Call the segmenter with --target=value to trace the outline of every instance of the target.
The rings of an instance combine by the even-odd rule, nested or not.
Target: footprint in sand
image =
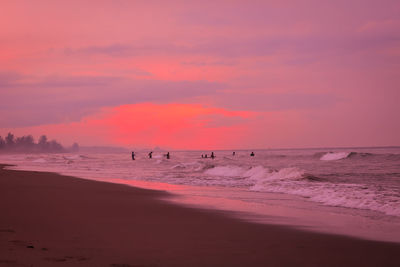
[[[11,229],[0,229],[0,233],[15,233],[15,230]]]
[[[10,240],[9,242],[16,246],[21,246],[29,248],[34,248],[34,245],[33,247],[32,243],[26,241],[20,240]]]
[[[45,260],[53,262],[64,262],[68,260],[64,258],[51,257],[47,257],[43,259],[45,259]]]
[[[48,257],[44,258],[45,260],[55,262],[63,262],[71,260],[84,261],[91,259],[89,258],[88,258],[80,256],[67,256],[63,257]]]
[[[110,264],[111,267],[155,267],[155,265],[138,265],[122,264]]]

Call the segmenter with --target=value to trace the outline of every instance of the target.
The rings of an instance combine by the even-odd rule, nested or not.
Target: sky
[[[105,1],[0,0],[0,135],[4,136],[10,131],[18,136],[32,134],[36,139],[43,134],[66,145],[77,142],[81,145],[120,146],[134,148],[160,147],[171,149],[233,149],[374,146],[400,145],[400,0],[375,0],[233,1],[125,1],[121,0]]]

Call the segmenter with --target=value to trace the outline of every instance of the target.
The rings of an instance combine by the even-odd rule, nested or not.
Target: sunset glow
[[[244,1],[188,2],[172,1],[167,5],[157,1],[144,2],[132,1],[5,1],[0,9],[0,110],[0,135],[5,136],[9,130],[19,135],[33,134],[35,138],[42,134],[46,134],[68,145],[77,142],[83,145],[103,145],[133,147],[163,147],[173,149],[206,149],[347,146],[377,146],[400,145],[400,126],[398,122],[400,91],[399,63],[400,59],[400,5],[398,1],[329,1],[255,1],[250,4]]]

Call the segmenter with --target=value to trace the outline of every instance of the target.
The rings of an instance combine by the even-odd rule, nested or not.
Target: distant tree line
[[[74,152],[79,151],[79,146],[76,142],[70,148],[66,149],[59,143],[55,140],[49,141],[46,135],[42,135],[36,144],[33,137],[34,136],[30,135],[19,137],[15,137],[12,133],[8,133],[8,135],[4,138],[0,135],[0,152],[16,152],[51,153]]]

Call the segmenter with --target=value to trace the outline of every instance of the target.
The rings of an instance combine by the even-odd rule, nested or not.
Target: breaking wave
[[[190,152],[174,153],[172,159],[166,159],[160,155],[154,155],[154,160],[140,159],[134,162],[130,161],[130,155],[90,154],[26,154],[6,155],[2,156],[2,162],[20,165],[27,169],[53,171],[85,177],[113,177],[161,182],[199,186],[214,186],[243,188],[253,191],[282,193],[301,196],[308,200],[326,205],[379,211],[389,215],[400,216],[400,177],[398,165],[400,158],[400,150],[371,150],[374,153],[364,153],[370,150],[355,150],[359,152],[342,150],[338,148],[331,151],[327,149],[314,151],[295,151],[289,152],[285,156],[280,150],[279,155],[275,155],[270,151],[258,152],[256,157],[241,156],[241,152],[235,157],[218,154],[218,158],[214,160],[203,160]]]
[[[325,154],[319,159],[322,160],[326,161],[337,160],[344,159],[350,156],[352,152],[329,152]]]
[[[370,157],[386,159],[394,160],[399,159],[400,161],[400,154],[381,154],[373,153],[353,152],[319,152],[315,154],[314,155],[314,156],[320,158],[320,160],[327,161],[331,161],[345,159],[359,159],[370,158]]]
[[[245,168],[238,166],[227,165],[229,166],[219,166],[215,167],[205,170],[205,174],[214,176],[227,177],[239,177],[246,178],[255,183],[261,180],[274,181],[297,180],[303,180],[316,181],[320,180],[320,178],[307,174],[304,170],[294,167],[284,168],[279,170],[275,170],[265,167],[261,166],[257,166]]]
[[[285,182],[277,183],[271,183],[267,181],[259,181],[249,190],[264,192],[279,193],[283,193],[301,196],[306,198],[311,201],[321,203],[325,205],[340,207],[352,208],[370,210],[381,212],[389,215],[400,216],[400,204],[398,196],[387,194],[379,193],[376,189],[367,187],[359,184],[337,184],[321,182],[323,183],[289,183]]]
[[[400,197],[395,193],[391,194],[385,193],[370,185],[345,183],[333,183],[321,178],[308,173],[304,170],[300,168],[294,167],[283,168],[278,170],[271,169],[263,166],[244,167],[232,165],[218,166],[204,170],[204,174],[208,176],[215,177],[215,180],[206,180],[213,185],[233,186],[228,182],[237,183],[240,178],[241,185],[247,185],[250,191],[292,194],[304,197],[311,201],[331,206],[379,211],[388,215],[400,216]],[[220,183],[218,183],[218,176]]]
[[[388,215],[400,216],[400,198],[396,192],[390,193],[386,192],[382,192],[373,186],[368,186],[361,184],[337,183],[331,183],[317,177],[307,174],[302,170],[295,168],[286,168],[270,173],[266,176],[255,180],[255,184],[248,189],[253,191],[290,194],[304,197],[311,201],[321,203],[325,205],[341,207],[361,209],[377,211],[384,213]]]

